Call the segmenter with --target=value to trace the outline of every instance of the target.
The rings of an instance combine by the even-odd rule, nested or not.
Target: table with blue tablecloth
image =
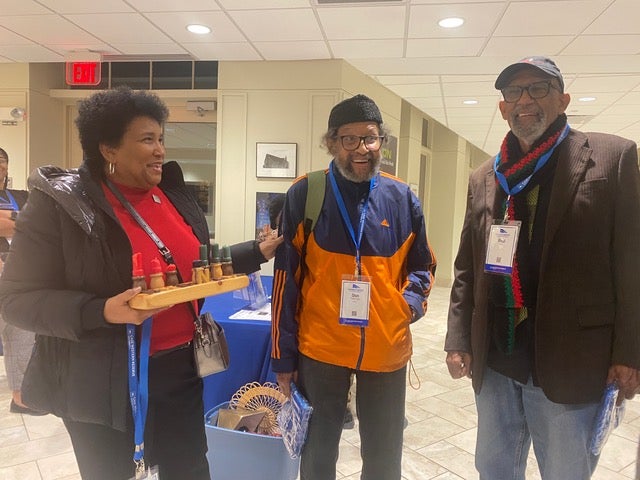
[[[266,381],[275,382],[275,377],[270,367],[271,343],[271,321],[229,319],[232,315],[248,305],[248,301],[238,298],[234,298],[234,291],[206,298],[202,310],[210,312],[217,322],[221,324],[224,329],[230,352],[230,362],[229,367],[226,371],[204,378],[204,408],[205,412],[224,402],[228,402],[236,391],[245,384],[256,381],[262,383]],[[261,276],[265,293],[270,296],[272,285],[272,276]]]

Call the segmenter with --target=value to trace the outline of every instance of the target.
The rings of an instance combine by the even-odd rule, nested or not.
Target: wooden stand
[[[142,310],[147,310],[171,306],[177,304],[224,293],[243,288],[249,285],[249,278],[245,275],[233,275],[235,276],[224,277],[220,280],[215,280],[200,284],[185,283],[177,286],[169,286],[152,292],[146,291],[139,294],[129,300],[129,304],[132,308]]]

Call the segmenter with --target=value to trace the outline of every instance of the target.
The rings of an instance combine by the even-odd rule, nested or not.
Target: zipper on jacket
[[[360,351],[359,355],[355,369],[360,370],[361,363],[364,355],[365,339],[366,335],[366,331],[365,327],[360,327],[361,332]]]

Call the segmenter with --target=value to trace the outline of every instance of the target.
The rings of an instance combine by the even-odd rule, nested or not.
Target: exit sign
[[[101,81],[101,62],[97,61],[72,61],[70,62],[66,62],[66,81],[67,85],[77,86],[98,85]]]

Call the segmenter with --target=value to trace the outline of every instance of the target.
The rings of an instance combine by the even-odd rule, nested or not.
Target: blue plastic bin
[[[208,449],[207,458],[209,463],[212,480],[294,480],[298,477],[299,459],[292,459],[289,455],[281,437],[276,437],[254,434],[216,427],[218,410],[228,406],[228,401],[215,407],[205,414],[205,421]]]

